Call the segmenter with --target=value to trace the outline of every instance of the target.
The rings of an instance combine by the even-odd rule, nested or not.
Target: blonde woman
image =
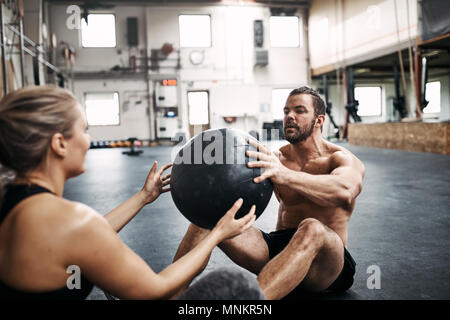
[[[158,169],[156,161],[148,175],[142,190],[104,216],[84,204],[67,200],[62,197],[64,185],[67,180],[85,172],[85,156],[90,146],[90,138],[87,132],[87,123],[81,106],[70,92],[60,88],[48,86],[31,86],[20,89],[5,96],[0,102],[0,158],[1,170],[13,172],[15,178],[0,190],[0,296],[12,298],[41,299],[85,299],[95,285],[119,298],[130,299],[162,299],[171,298],[191,281],[205,265],[214,247],[223,240],[239,234],[248,229],[255,222],[254,207],[242,219],[234,220],[234,215],[242,204],[241,198],[233,206],[195,248],[159,273],[152,271],[145,261],[122,242],[117,233],[147,204],[157,199],[160,194],[169,191],[170,174],[161,175],[172,165],[167,164]],[[81,272],[81,288],[69,289],[67,285],[69,266],[76,266]],[[6,181],[3,174],[2,185]]]

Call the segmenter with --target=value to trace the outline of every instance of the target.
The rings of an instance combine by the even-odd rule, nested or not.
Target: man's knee
[[[188,228],[184,237],[187,241],[195,246],[200,241],[207,236],[210,231],[210,230],[202,228],[199,227],[191,223]]]
[[[321,222],[316,219],[312,218],[306,218],[300,223],[298,228],[296,232],[293,237],[294,241],[299,241],[308,243],[308,245],[315,244],[320,247],[323,243],[327,231],[325,226]]]
[[[198,227],[193,224],[190,224],[182,240],[174,257],[173,261],[177,260],[183,256],[195,247],[209,232],[209,230]]]

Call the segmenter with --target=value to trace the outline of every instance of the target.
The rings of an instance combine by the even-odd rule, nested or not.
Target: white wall
[[[134,6],[116,6],[110,10],[96,11],[96,13],[114,13],[116,22],[116,48],[83,48],[81,42],[81,29],[68,29],[66,22],[70,15],[66,13],[68,5],[50,5],[49,10],[50,29],[57,35],[59,52],[62,47],[61,41],[65,42],[76,50],[76,61],[73,72],[84,72],[107,71],[117,65],[128,68],[130,55],[141,56],[141,51],[145,52],[146,48],[145,27],[145,8]],[[147,85],[143,76],[142,79],[120,79],[116,80],[106,79],[80,80],[75,79],[73,87],[74,93],[84,106],[84,97],[86,92],[110,92],[115,91],[119,93],[120,111],[120,124],[116,126],[89,126],[89,133],[93,141],[106,140],[125,140],[132,136],[141,139],[150,139],[150,120],[148,112]],[[138,46],[129,49],[127,39],[127,17],[138,17]],[[62,68],[67,67],[62,55],[58,54],[57,64]],[[139,96],[142,103],[138,105],[134,104]],[[127,109],[126,101],[130,101]]]
[[[83,81],[75,81],[74,89],[74,93],[83,106],[86,92],[118,92],[119,96],[120,110],[120,124],[107,126],[90,126],[88,130],[93,141],[116,140],[125,140],[131,137],[136,137],[140,139],[146,139],[150,136],[149,127],[150,120],[148,112],[147,90],[146,83],[142,82],[118,80],[101,81],[95,80],[87,80]]]
[[[128,66],[130,53],[137,54],[139,50],[145,50],[145,10],[141,7],[117,6],[109,10],[94,11],[97,13],[114,13],[116,22],[116,48],[83,48],[81,42],[81,29],[68,29],[66,22],[70,15],[66,12],[68,5],[51,5],[49,9],[49,21],[51,30],[56,34],[59,43],[63,41],[71,45],[76,51],[76,63],[73,71],[98,71],[107,70],[116,65],[124,67]],[[127,17],[138,17],[138,41],[139,43],[138,48],[129,48],[127,42]],[[63,56],[59,53],[57,63],[61,66],[65,66]]]
[[[402,1],[394,0],[314,0],[311,5],[309,21],[309,41],[312,70],[329,66],[341,66],[363,60],[368,60],[369,55],[380,56],[396,51],[399,46],[404,47],[409,39],[415,40],[417,33],[417,0]]]
[[[158,72],[151,72],[152,77],[164,74],[178,77],[181,91],[180,114],[181,121],[179,130],[190,136],[187,115],[187,90],[208,90],[210,95],[210,119],[212,128],[231,126],[223,121],[223,116],[238,116],[237,121],[232,126],[247,131],[261,128],[264,121],[272,121],[271,102],[271,88],[291,88],[306,84],[308,80],[307,48],[303,45],[298,48],[270,48],[269,35],[270,8],[259,5],[225,6],[226,5],[177,7],[173,6],[117,6],[110,10],[116,14],[117,48],[82,48],[80,42],[80,30],[67,30],[66,21],[68,16],[65,11],[67,7],[60,5],[52,5],[50,11],[52,31],[56,32],[58,39],[63,39],[77,49],[75,71],[93,71],[106,70],[116,65],[127,66],[129,57],[126,35],[126,18],[130,16],[138,16],[139,26],[139,48],[148,50],[161,48],[164,43],[171,43],[177,51],[179,46],[178,14],[201,13],[211,14],[212,47],[200,49],[206,54],[203,65],[195,66],[190,63],[189,55],[193,48],[181,48],[180,52],[182,69],[177,74],[175,69],[162,69]],[[91,127],[89,131],[93,139],[124,139],[136,135],[141,139],[153,138],[153,121],[146,117],[134,116],[130,115],[127,119],[121,119],[121,124],[116,128],[112,126],[102,127]],[[101,79],[97,80],[75,80],[75,94],[82,101],[85,91],[105,91],[106,88],[117,91],[124,91],[123,87],[138,87],[145,91],[147,85],[144,80],[129,80],[125,82]],[[265,67],[254,67],[253,22],[256,18],[264,21],[264,49],[269,50],[269,64]],[[306,38],[303,13],[298,11],[301,18],[301,40]],[[146,128],[131,134],[135,127]],[[169,59],[176,58],[175,52],[169,55]],[[134,50],[133,54],[140,56],[139,50]],[[59,62],[62,66],[64,62],[60,56]],[[164,63],[174,65],[172,60]],[[152,93],[152,82],[148,85]]]
[[[270,48],[269,29],[269,22],[270,12],[268,8],[255,6],[210,6],[206,7],[188,7],[184,8],[174,7],[151,7],[147,9],[148,40],[149,48],[159,48],[166,42],[172,43],[175,48],[179,48],[178,18],[179,14],[207,14],[211,15],[212,33],[212,47],[200,49],[205,53],[205,62],[199,66],[192,65],[189,61],[189,55],[193,48],[181,48],[180,52],[182,68],[180,74],[182,85],[182,104],[183,130],[188,133],[186,91],[191,90],[209,90],[210,96],[210,115],[212,128],[231,126],[222,119],[226,116],[238,116],[237,121],[232,126],[246,131],[262,128],[263,121],[273,121],[270,108],[272,88],[286,88],[299,86],[307,83],[307,73],[306,50],[304,45],[298,48]],[[267,67],[260,67],[254,68],[253,21],[258,19],[264,21],[264,49],[269,50],[269,63]],[[301,33],[301,38],[306,37]]]

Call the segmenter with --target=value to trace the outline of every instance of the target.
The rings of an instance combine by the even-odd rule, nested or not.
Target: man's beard
[[[292,144],[297,144],[297,143],[305,141],[312,133],[314,129],[314,126],[316,119],[313,119],[313,120],[309,126],[301,128],[297,125],[293,123],[290,122],[286,123],[286,125],[284,129],[285,136],[285,140]],[[288,128],[293,128],[297,130],[295,131],[297,132],[288,134],[287,131]]]

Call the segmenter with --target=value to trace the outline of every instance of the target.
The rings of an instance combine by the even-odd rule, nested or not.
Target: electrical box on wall
[[[127,36],[128,44],[130,47],[134,46],[138,46],[138,21],[137,17],[128,17],[127,20]]]
[[[155,83],[155,107],[173,107],[178,106],[177,95],[177,79],[165,79]]]
[[[264,43],[263,20],[254,20],[254,46],[257,48],[262,48]]]
[[[268,50],[256,50],[255,53],[255,66],[266,66],[268,63]]]
[[[180,89],[178,85],[178,80],[175,78],[168,78],[154,81],[155,97],[154,95],[155,109],[156,135],[157,139],[171,139],[175,137],[178,130],[178,123],[179,119],[178,108],[179,103],[178,100],[178,90]]]
[[[174,117],[169,117],[165,116],[166,112],[158,111],[157,114],[156,122],[157,130],[157,138],[160,139],[171,139],[175,137],[178,129],[177,123],[177,119]]]

